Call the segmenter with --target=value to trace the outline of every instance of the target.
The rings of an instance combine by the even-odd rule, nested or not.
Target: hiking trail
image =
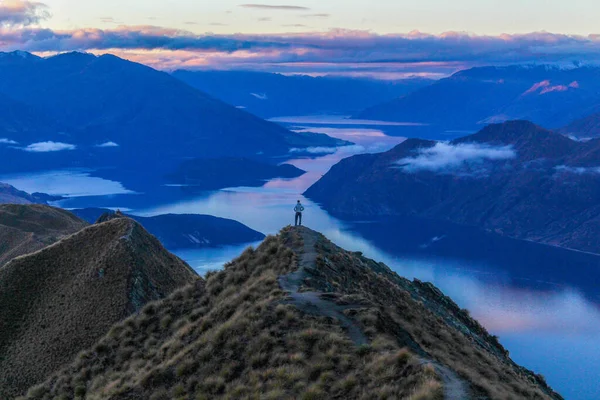
[[[345,310],[365,307],[359,304],[339,305],[323,297],[327,293],[312,291],[300,292],[304,280],[311,276],[307,269],[315,269],[318,254],[316,247],[318,234],[309,229],[302,227],[297,227],[303,242],[303,247],[297,252],[300,256],[297,270],[289,274],[280,276],[278,280],[280,287],[288,293],[287,303],[294,305],[300,310],[309,314],[328,317],[338,320],[340,324],[346,331],[352,341],[358,346],[368,344],[368,340],[358,324],[349,317],[344,314]],[[423,365],[428,364],[432,365],[442,380],[445,400],[467,400],[472,398],[469,388],[469,383],[462,379],[453,371],[447,367],[433,360],[421,357],[420,361]]]

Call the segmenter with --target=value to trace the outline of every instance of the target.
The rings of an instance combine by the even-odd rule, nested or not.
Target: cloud
[[[292,148],[290,149],[290,153],[298,153],[319,154],[332,154],[338,151],[338,147],[309,147],[307,148]]]
[[[290,5],[276,5],[256,4],[243,4],[239,7],[246,8],[256,9],[269,10],[274,10],[295,11],[305,11],[310,9],[306,7]]]
[[[21,25],[26,26],[38,23],[50,17],[47,5],[45,3],[23,0],[5,0],[0,3],[0,24],[7,26]]]
[[[270,17],[260,17],[262,18],[258,18],[257,21],[262,22],[267,22],[272,21],[272,18]]]
[[[579,88],[578,82],[572,82],[569,86],[563,85],[556,85],[552,86],[550,80],[546,80],[536,83],[529,89],[523,93],[523,96],[539,92],[540,95],[553,92],[561,92],[568,91],[570,88],[575,89]]]
[[[419,150],[417,155],[413,157],[408,157],[395,162],[400,168],[407,172],[429,171],[436,172],[451,172],[459,169],[463,167],[467,167],[479,164],[487,160],[492,161],[512,159],[516,157],[515,151],[509,146],[492,146],[472,143],[466,144],[451,144],[438,142],[432,147]]]
[[[15,145],[19,143],[15,141],[10,139],[4,138],[0,138],[0,144],[6,144]]]
[[[579,175],[594,174],[600,174],[600,167],[574,167],[565,165],[561,165],[554,168],[558,172],[562,172],[575,174]]]
[[[268,100],[268,95],[265,93],[251,93],[249,94],[256,98],[260,100]]]
[[[119,145],[117,143],[110,141],[103,143],[96,146],[96,147],[101,148],[106,148],[119,147]]]
[[[42,54],[69,51],[111,52],[162,69],[185,68],[192,69],[211,68],[275,70],[284,73],[351,73],[362,76],[373,74],[426,74],[437,77],[446,76],[458,70],[480,65],[498,65],[539,63],[552,63],[560,65],[573,65],[573,60],[585,60],[589,64],[600,63],[600,35],[568,35],[543,32],[498,36],[478,35],[461,32],[448,32],[436,35],[416,31],[405,33],[381,35],[368,31],[333,29],[327,32],[311,32],[276,34],[233,34],[225,35],[209,34],[199,35],[182,29],[171,29],[154,26],[122,26],[111,29],[56,30],[27,27],[19,29],[0,29],[2,50],[26,50]]]
[[[332,15],[331,14],[325,13],[317,13],[313,14],[310,14],[302,15],[303,18],[328,18]]]
[[[53,152],[69,150],[75,150],[77,146],[70,144],[58,142],[48,141],[46,142],[42,142],[34,143],[22,149],[29,152]]]

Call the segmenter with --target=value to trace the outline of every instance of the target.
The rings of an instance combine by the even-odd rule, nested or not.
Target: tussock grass
[[[331,291],[344,294],[336,299],[339,304],[356,303],[366,304],[355,317],[362,325],[363,332],[372,338],[382,332],[388,333],[401,345],[422,356],[430,357],[453,370],[470,383],[473,395],[485,398],[500,399],[515,398],[537,399],[560,398],[538,375],[515,364],[496,336],[490,335],[485,328],[472,318],[466,310],[462,310],[433,285],[416,280],[412,282],[400,277],[383,264],[367,259],[360,254],[343,251],[320,234],[318,244],[317,268],[306,282],[306,290]],[[421,398],[419,393],[414,393],[413,398]],[[437,385],[431,382],[432,387]]]
[[[74,362],[28,393],[27,399],[76,398],[76,391],[89,399],[380,399],[442,400],[445,388],[438,372],[441,364],[447,366],[470,384],[471,397],[479,399],[535,399],[560,398],[537,376],[513,363],[497,340],[433,286],[400,278],[384,265],[338,248],[322,236],[304,229],[285,228],[277,237],[268,237],[258,249],[250,248],[220,271],[207,274],[206,280],[180,289],[167,298],[148,305],[138,314],[116,325],[96,345],[80,355]],[[369,340],[367,345],[356,346],[337,320],[303,312],[288,302],[278,283],[278,277],[297,270],[299,260],[304,250],[301,233],[317,235],[316,264],[303,280],[301,290],[326,293],[327,300],[346,306],[345,315],[357,324]]]
[[[132,220],[120,219],[88,227],[37,252],[14,259],[0,269],[0,399],[9,399],[26,392],[29,387],[44,380],[60,367],[71,362],[78,352],[92,346],[117,322],[137,311],[149,301],[159,299],[196,280],[197,276],[184,262],[166,251],[158,241]],[[85,383],[97,370],[97,366],[90,366],[77,372],[77,381],[72,382],[71,393],[84,393]],[[130,341],[124,341],[119,359],[134,357],[137,347]],[[138,327],[124,326],[119,334],[115,329],[110,333],[114,336],[131,336]],[[139,318],[142,326],[151,320],[153,309],[149,306]],[[102,354],[110,353],[111,347],[100,344],[95,348]]]
[[[224,270],[207,275],[206,284],[198,283],[177,291],[164,300],[147,305],[140,313],[115,326],[96,346],[81,354],[75,362],[26,395],[30,399],[52,399],[60,396],[75,397],[84,391],[86,399],[119,399],[140,398],[163,399],[307,399],[352,398],[362,399],[407,398],[417,393],[430,393],[432,399],[439,394],[439,384],[411,352],[382,336],[366,348],[357,348],[335,320],[306,315],[284,301],[285,297],[277,281],[278,276],[291,272],[297,267],[297,256],[291,248],[288,235],[267,238],[259,248],[246,250],[239,258],[225,266]]]

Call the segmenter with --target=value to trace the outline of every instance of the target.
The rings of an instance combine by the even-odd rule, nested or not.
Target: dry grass
[[[306,282],[307,289],[316,289],[326,292],[333,292],[341,303],[360,303],[369,305],[358,313],[356,318],[362,322],[364,331],[372,336],[382,332],[392,334],[400,344],[419,354],[425,355],[449,367],[471,383],[473,395],[495,399],[537,399],[562,398],[554,393],[539,376],[517,365],[509,358],[508,353],[500,344],[497,337],[489,335],[486,330],[433,285],[416,281],[412,282],[400,277],[383,264],[367,259],[360,254],[344,251],[320,235],[317,246],[319,254],[317,261],[318,266]]]
[[[326,292],[330,302],[358,305],[344,313],[358,324],[369,340],[369,344],[356,347],[337,320],[303,313],[286,301],[277,278],[296,269],[303,247],[301,229],[285,228],[278,237],[268,237],[258,249],[248,249],[222,271],[208,274],[204,286],[201,282],[180,290],[164,300],[147,305],[141,313],[118,324],[92,348],[80,354],[73,363],[27,394],[28,399],[78,398],[123,400],[131,399],[381,399],[441,400],[445,395],[442,380],[437,373],[439,364],[450,368],[470,383],[471,397],[479,399],[560,399],[538,376],[514,364],[497,340],[433,286],[400,278],[384,265],[338,248],[322,236],[317,237],[317,263],[303,282],[303,290]],[[438,364],[424,363],[424,359],[434,360]]]
[[[109,330],[113,324],[134,313],[149,301],[156,300],[195,280],[197,276],[185,263],[169,253],[137,223],[126,218],[88,227],[77,233],[35,253],[17,258],[0,268],[0,376],[0,399],[12,398],[25,392],[31,385],[42,381],[63,365],[70,362],[78,352],[91,346]]]
[[[30,205],[0,204],[0,266],[16,257],[36,251],[84,228],[87,223],[66,211],[43,205]]]
[[[286,234],[277,237],[270,237],[256,250],[248,249],[238,259],[227,265],[223,271],[209,274],[204,285],[187,286],[166,299],[146,306],[139,315],[132,317],[117,325],[91,349],[81,354],[75,362],[40,386],[31,389],[26,398],[35,399],[73,398],[100,399],[327,399],[333,398],[380,399],[412,398],[417,399],[442,399],[439,377],[387,334],[375,334],[372,344],[356,348],[335,320],[305,315],[283,301],[285,297],[277,282],[277,277],[296,268],[297,256],[291,249],[293,236]]]

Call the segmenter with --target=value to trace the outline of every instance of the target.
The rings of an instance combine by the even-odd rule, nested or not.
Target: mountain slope
[[[563,134],[582,139],[596,138],[600,137],[600,113],[594,113],[587,116],[576,120],[564,127],[559,130]]]
[[[198,278],[187,264],[164,250],[161,244],[138,224],[129,219],[122,218],[91,226],[36,253],[14,259],[0,268],[0,398],[13,398],[73,358],[79,351],[90,346],[115,323],[142,308],[147,302],[156,300],[168,295],[179,287],[193,282]]]
[[[146,306],[140,314],[114,326],[108,335],[43,384],[30,389],[27,398],[40,399],[81,397],[102,399],[243,398],[350,398],[469,399],[504,398],[561,399],[538,376],[514,364],[496,339],[432,285],[399,277],[384,265],[338,248],[321,235],[305,228],[286,228],[276,237],[269,237],[257,250],[249,249],[240,257],[208,277],[205,286],[190,286],[159,302]]]
[[[43,205],[28,205],[0,204],[0,267],[7,262],[16,257],[37,251],[53,243],[86,227],[86,223],[70,213],[62,210]]]
[[[357,156],[343,160],[307,191],[306,195],[324,205],[329,211],[352,218],[377,215],[405,215],[446,220],[461,224],[477,226],[515,237],[592,252],[600,252],[600,246],[596,239],[600,231],[600,141],[578,142],[525,121],[515,121],[489,126],[478,133],[446,144],[410,139],[388,152],[377,155]]]
[[[166,73],[110,55],[97,56],[81,53],[67,53],[45,59],[33,58],[14,59],[7,57],[0,60],[0,92],[34,108],[72,129],[61,141],[76,146],[75,150],[59,152],[62,157],[78,156],[69,162],[81,162],[86,166],[106,165],[108,157],[115,165],[158,169],[156,160],[161,159],[160,165],[177,165],[188,157],[248,156],[255,157],[259,154],[265,157],[287,155],[290,148],[303,146],[336,145],[338,141],[323,135],[301,135],[261,119],[198,91]],[[35,137],[36,143],[51,140],[46,129]],[[26,154],[21,151],[16,153],[35,162],[40,154]]]
[[[201,248],[240,244],[259,241],[264,239],[265,235],[233,220],[206,215],[188,214],[167,214],[152,217],[126,216],[138,222],[153,235],[168,249],[172,250],[188,248]],[[113,214],[112,210],[95,208],[71,210],[74,214],[92,223],[107,214]]]
[[[0,139],[5,139],[0,142],[0,146],[31,144],[41,138],[48,140],[58,141],[62,138],[69,135],[69,130],[66,126],[59,123],[40,110],[28,105],[15,100],[3,94],[0,94]]]
[[[294,178],[304,175],[304,171],[290,164],[275,165],[244,158],[226,158],[218,159],[209,158],[191,160],[183,162],[174,173],[168,175],[169,181],[176,184],[188,185],[185,189],[201,191],[243,186],[255,187],[262,186],[268,180],[275,178]]]
[[[394,121],[428,123],[438,125],[444,129],[473,129],[485,123],[494,123],[518,119],[526,119],[547,127],[558,128],[577,118],[583,117],[598,109],[600,102],[600,67],[587,67],[564,69],[547,66],[508,66],[506,67],[480,67],[462,71],[426,87],[387,103],[372,107],[356,115],[360,119],[374,119]]]
[[[37,199],[31,195],[23,191],[21,191],[10,185],[0,182],[0,204],[27,204],[40,203],[39,199]]]
[[[179,70],[174,72],[173,76],[202,91],[233,105],[243,107],[249,111],[264,118],[298,115],[335,114],[353,114],[373,105],[385,102],[432,83],[432,81],[417,78],[394,81],[358,78],[327,77],[315,77],[300,75],[286,76],[281,74],[244,71],[193,71]]]

